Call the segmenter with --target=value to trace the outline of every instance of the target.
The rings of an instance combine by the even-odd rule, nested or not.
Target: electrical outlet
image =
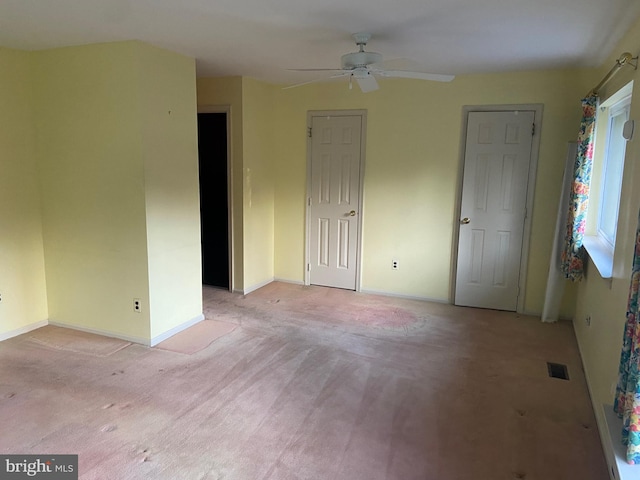
[[[136,298],[134,298],[133,301],[133,309],[135,313],[141,313],[141,303],[140,299]]]
[[[393,259],[392,262],[392,269],[397,270],[399,267],[398,260]]]
[[[585,318],[585,322],[587,326],[590,326],[591,324],[591,315],[587,315]]]

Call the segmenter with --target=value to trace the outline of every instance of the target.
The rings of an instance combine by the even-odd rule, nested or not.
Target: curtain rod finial
[[[616,63],[620,66],[623,66],[628,64],[634,67],[634,69],[637,69],[637,63],[638,57],[633,57],[633,55],[632,54],[628,52],[624,52],[619,58]]]

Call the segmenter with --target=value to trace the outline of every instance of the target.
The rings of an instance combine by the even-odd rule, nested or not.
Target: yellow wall
[[[2,298],[0,305],[0,338],[47,320],[48,315],[45,282],[40,203],[36,170],[31,90],[30,54],[0,47],[0,250],[0,294]]]
[[[243,157],[244,188],[243,195],[244,204],[243,213],[244,235],[244,291],[250,291],[274,279],[274,172],[272,159],[274,150],[273,107],[273,95],[275,87],[245,77],[243,84]]]
[[[65,48],[34,53],[34,98],[37,114],[37,151],[43,201],[43,225],[49,313],[51,321],[147,340],[150,334],[147,250],[146,244],[144,175],[140,123],[139,82],[135,42]],[[141,298],[143,313],[133,313],[132,298]]]
[[[202,313],[202,278],[199,203],[195,63],[192,59],[137,42],[135,46],[140,70],[139,94],[141,103],[142,154],[144,165],[144,186],[148,261],[149,307],[152,339],[187,322],[198,318]]]
[[[275,277],[299,282],[304,279],[304,222],[306,179],[306,115],[308,110],[366,109],[368,123],[365,172],[362,289],[446,301],[450,300],[452,242],[460,167],[462,108],[466,105],[514,104],[543,104],[544,108],[525,300],[526,312],[541,313],[567,142],[575,138],[580,113],[575,93],[578,81],[576,71],[542,71],[483,75],[461,76],[447,84],[407,80],[381,80],[381,90],[363,95],[357,88],[349,90],[345,82],[320,83],[283,91],[275,90],[275,156],[276,174],[275,213]],[[572,317],[574,290],[569,287],[562,314]],[[391,259],[399,260],[400,270],[391,270]]]
[[[202,314],[201,279],[194,61],[138,42],[122,42],[51,50],[34,53],[33,71],[37,154],[43,201],[43,234],[50,321],[137,340],[144,343]],[[142,313],[134,313],[133,298],[141,299]]]
[[[239,77],[226,77],[222,78],[203,78],[197,79],[197,97],[198,111],[207,111],[207,108],[225,106],[230,107],[231,135],[232,188],[233,202],[233,281],[232,290],[240,292],[244,287],[243,250],[243,139],[243,79]]]
[[[624,328],[626,310],[640,201],[640,169],[637,165],[640,154],[640,142],[637,128],[635,138],[627,143],[614,261],[613,280],[603,280],[592,262],[588,262],[587,276],[579,285],[576,311],[575,328],[596,414],[602,427],[602,404],[613,404],[612,386],[616,381]],[[590,87],[594,86],[614,64],[621,53],[628,51],[636,56],[640,50],[640,20],[628,32],[601,68],[587,77]],[[601,100],[605,99],[631,80],[635,80],[630,117],[638,122],[640,118],[640,78],[637,72],[630,68],[624,68],[607,87],[600,92]],[[588,327],[584,319],[591,315],[591,323]]]
[[[273,144],[274,120],[273,104],[276,87],[249,78],[233,77],[219,78],[200,78],[197,82],[198,110],[205,111],[210,107],[231,106],[231,143],[233,187],[234,251],[234,272],[233,291],[248,292],[274,279],[274,225]]]

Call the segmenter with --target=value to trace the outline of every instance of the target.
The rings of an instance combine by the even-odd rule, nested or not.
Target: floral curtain
[[[631,464],[640,464],[640,373],[639,369],[640,353],[640,326],[639,322],[640,310],[638,302],[640,286],[640,217],[639,222],[634,253],[631,280],[623,342],[619,370],[619,375],[614,404],[614,410],[623,421],[622,443],[627,446],[627,462]]]
[[[564,246],[561,257],[561,268],[566,278],[577,281],[582,279],[583,269],[584,251],[582,247],[585,226],[592,166],[594,132],[598,100],[598,96],[594,94],[582,99],[582,106],[583,114],[578,139],[577,154],[574,166],[574,176],[570,196],[569,212],[568,212]]]

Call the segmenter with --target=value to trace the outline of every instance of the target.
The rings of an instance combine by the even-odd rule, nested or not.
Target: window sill
[[[626,451],[620,440],[622,429],[622,420],[618,418],[611,405],[603,405],[605,421],[608,428],[609,437],[608,439],[611,443],[611,449],[613,453],[615,462],[615,471],[612,464],[609,467],[614,479],[619,480],[640,480],[640,465],[629,465],[626,461]]]
[[[608,279],[612,278],[613,266],[613,252],[610,246],[597,236],[585,235],[583,239],[583,244],[591,259],[597,268],[600,275],[603,279]]]

